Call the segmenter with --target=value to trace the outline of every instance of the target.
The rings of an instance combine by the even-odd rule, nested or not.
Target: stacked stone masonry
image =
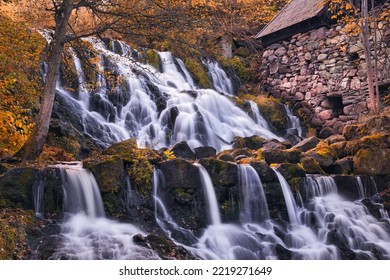
[[[316,128],[318,135],[325,138],[332,134],[339,134],[345,125],[355,123],[360,115],[368,112],[368,106],[369,99],[368,95],[365,57],[362,43],[358,35],[345,35],[339,26],[331,28],[324,27],[302,34],[296,34],[288,41],[282,41],[267,47],[263,55],[261,71],[261,84],[266,91],[285,102],[290,103],[303,120],[310,126]],[[389,81],[390,69],[389,57],[390,53],[390,14],[384,14],[378,25],[378,37],[381,42],[378,59],[379,80],[385,83]]]

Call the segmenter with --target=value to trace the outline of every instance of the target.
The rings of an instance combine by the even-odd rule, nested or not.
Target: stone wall
[[[345,35],[340,27],[327,28],[323,27],[306,33],[294,35],[289,41],[282,41],[268,47],[263,54],[263,58],[260,77],[263,88],[272,95],[292,104],[296,112],[308,125],[315,128],[319,136],[325,138],[332,134],[340,133],[345,125],[355,123],[359,116],[368,112],[368,96],[366,70],[368,65],[365,63],[363,47],[358,35]],[[381,80],[389,80],[390,64],[388,60],[390,52],[390,33],[389,14],[385,14],[379,23],[378,36],[383,43],[380,49],[379,66]]]

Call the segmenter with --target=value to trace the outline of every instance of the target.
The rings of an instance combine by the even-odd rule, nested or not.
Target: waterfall
[[[141,230],[130,224],[122,224],[105,218],[104,208],[99,189],[93,175],[86,170],[82,168],[81,163],[75,163],[68,165],[60,165],[52,166],[61,169],[62,185],[64,192],[64,212],[67,213],[65,222],[61,225],[61,244],[55,253],[53,254],[52,259],[152,259],[158,259],[158,256],[151,250],[134,244],[133,240],[133,236],[139,234],[144,234]]]
[[[280,172],[275,169],[273,169],[278,178],[280,184],[282,189],[284,198],[286,205],[289,218],[291,224],[300,224],[300,221],[298,213],[298,208],[297,206],[290,187],[286,180],[281,174]]]
[[[268,123],[262,115],[259,110],[257,103],[251,100],[248,100],[249,103],[251,108],[251,111],[253,115],[253,117],[252,117],[257,124],[264,128],[268,130],[270,130],[270,127]]]
[[[287,117],[288,124],[287,135],[293,135],[297,136],[302,139],[304,137],[303,132],[303,130],[301,126],[300,121],[298,117],[294,116],[292,110],[288,106],[284,105],[285,110]]]
[[[194,165],[198,167],[199,169],[202,186],[205,193],[209,216],[209,218],[211,225],[217,225],[221,224],[221,220],[218,203],[215,192],[213,184],[209,175],[205,168],[201,165],[196,163]]]
[[[252,223],[261,222],[265,220],[270,218],[269,213],[268,207],[262,184],[260,179],[256,171],[252,166],[248,165],[239,165],[238,168],[239,173],[240,191],[240,219],[241,223]]]
[[[33,185],[33,194],[34,208],[35,216],[42,218],[44,213],[44,194],[45,186],[46,184],[44,180],[40,179]]]
[[[193,233],[189,230],[181,227],[177,224],[169,213],[165,205],[163,200],[160,196],[159,191],[161,178],[163,178],[163,175],[160,170],[154,170],[153,177],[153,190],[154,208],[155,218],[158,225],[165,233],[169,238],[174,240],[176,243],[180,244],[181,242],[177,240],[178,237],[183,240],[189,244],[195,244],[198,240]]]
[[[218,62],[211,61],[207,60],[209,61],[204,61],[204,63],[208,69],[211,80],[212,81],[213,87],[217,92],[225,94],[225,95],[234,96],[234,90],[232,82],[225,72],[220,66]]]
[[[304,187],[307,193],[314,194],[307,204],[307,210],[311,211],[315,216],[315,221],[319,234],[325,234],[328,238],[334,238],[334,236],[355,255],[359,258],[365,258],[374,259],[379,258],[390,259],[390,236],[388,228],[389,223],[385,221],[379,221],[371,215],[366,207],[358,201],[352,202],[344,199],[334,191],[338,187],[331,177],[319,176],[321,177],[314,177],[304,181]]]
[[[159,52],[162,72],[149,65],[138,62],[133,58],[122,54],[129,51],[125,44],[120,41],[119,46],[111,50],[100,40],[93,38],[84,39],[91,44],[98,58],[95,63],[99,71],[96,82],[97,88],[92,92],[84,92],[87,88],[80,59],[75,52],[71,52],[78,75],[79,88],[77,96],[58,83],[57,88],[58,95],[65,108],[75,115],[74,120],[80,120],[84,133],[92,138],[100,146],[104,148],[114,143],[131,138],[137,138],[138,146],[156,148],[167,147],[181,141],[187,141],[191,148],[202,146],[212,146],[219,151],[230,148],[232,139],[236,136],[245,137],[256,135],[266,138],[282,139],[270,131],[264,123],[255,121],[226,97],[211,89],[199,89],[195,84],[184,64],[180,59],[175,59],[170,52]],[[231,84],[231,82],[217,64],[208,61],[210,71],[220,73],[217,80],[222,85]],[[110,82],[104,73],[108,71],[118,75],[118,84]],[[221,91],[231,91],[231,89],[225,89]]]

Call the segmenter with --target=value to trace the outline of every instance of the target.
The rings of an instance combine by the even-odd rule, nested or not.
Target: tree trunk
[[[363,23],[362,29],[362,33],[364,49],[366,63],[367,65],[367,76],[369,95],[370,100],[369,102],[369,106],[372,113],[377,113],[377,109],[376,106],[374,89],[373,74],[373,66],[371,54],[371,48],[369,38],[369,32],[368,9],[368,5],[367,0],[363,0],[362,3],[361,10]]]
[[[64,0],[59,8],[56,12],[56,27],[54,35],[49,47],[49,54],[47,58],[48,69],[41,99],[40,110],[36,120],[35,126],[31,134],[23,146],[14,156],[21,158],[23,161],[36,159],[41,153],[48,134],[51,116],[54,103],[56,88],[56,84],[59,76],[59,72],[62,55],[64,48],[68,22],[74,6],[74,0]]]

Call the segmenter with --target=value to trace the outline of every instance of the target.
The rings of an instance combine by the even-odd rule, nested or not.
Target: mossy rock
[[[200,163],[208,172],[213,182],[214,186],[227,187],[233,187],[238,185],[238,168],[236,164],[231,163],[216,159],[212,158],[205,159],[200,159]]]
[[[233,67],[234,70],[238,76],[242,81],[247,81],[250,79],[251,75],[249,70],[249,67],[246,62],[243,58],[238,56],[234,56],[234,57],[227,59],[223,62],[223,67],[226,68]]]
[[[296,163],[300,162],[302,155],[301,151],[293,148],[291,149],[274,149],[266,150],[262,151],[262,154],[268,164],[275,163]]]
[[[26,167],[24,168],[15,168],[10,170],[4,174],[0,178],[0,207],[19,207],[25,209],[34,209],[33,196],[33,186],[38,180],[41,172],[37,169],[32,167]]]
[[[303,155],[306,157],[312,157],[319,163],[321,167],[325,168],[331,166],[337,158],[337,154],[335,150],[331,147],[327,145],[323,142],[322,142],[318,144],[316,148],[310,150]]]
[[[125,185],[125,175],[124,164],[121,158],[117,156],[103,156],[97,163],[92,160],[87,160],[83,162],[83,167],[89,169],[93,174],[99,186],[100,190],[102,194],[118,193],[121,188]]]
[[[276,130],[280,131],[284,131],[287,127],[288,123],[287,122],[286,115],[284,107],[279,100],[272,97],[271,97],[260,96],[256,97],[255,102],[257,103],[262,114],[266,119]]]
[[[113,144],[113,145],[106,149],[101,153],[104,155],[115,155],[119,157],[126,163],[133,163],[140,159],[144,159],[149,161],[150,163],[155,164],[162,161],[162,157],[158,153],[153,150],[149,149],[138,148],[138,146],[135,139],[130,139],[125,141]]]
[[[335,161],[333,165],[328,168],[328,172],[334,174],[345,174],[343,175],[353,174],[353,157],[349,156]]]
[[[187,57],[184,61],[186,67],[193,77],[198,86],[202,88],[210,88],[212,84],[210,78],[204,65],[199,59],[191,58]]]
[[[149,48],[146,52],[147,60],[148,64],[149,64],[158,70],[160,70],[160,59],[157,51],[150,49]]]
[[[250,165],[255,169],[259,176],[261,180],[261,181],[266,183],[268,182],[272,182],[277,181],[277,178],[275,173],[273,169],[263,160],[255,162],[251,162]]]
[[[295,178],[299,178],[307,176],[306,175],[306,173],[304,169],[298,164],[287,163],[284,163],[277,165],[276,169],[282,174],[287,181],[289,181]]]
[[[357,152],[353,159],[354,170],[355,174],[372,175],[386,175],[390,174],[390,149],[382,148],[375,148],[371,147],[373,148],[362,149]]]
[[[248,148],[254,150],[261,148],[264,143],[265,141],[266,143],[266,139],[256,135],[252,135],[254,136],[246,137],[237,137],[239,136],[234,137],[232,142],[233,146],[233,148],[237,149],[238,148]]]
[[[165,161],[158,164],[157,167],[161,171],[164,176],[165,180],[165,189],[195,189],[200,188],[201,185],[200,180],[199,169],[191,163],[183,159],[172,159],[174,160]]]
[[[303,157],[301,160],[302,167],[303,167],[305,171],[309,174],[325,174],[325,173],[318,162],[317,162],[315,158],[311,157]]]
[[[316,147],[320,141],[316,136],[312,136],[312,137],[307,138],[296,144],[293,148],[297,149],[303,152],[306,152]]]
[[[347,140],[351,140],[356,139],[369,135],[369,132],[365,126],[361,124],[355,124],[353,125],[348,125],[343,128],[342,134]]]
[[[349,153],[346,147],[348,142],[346,141],[342,141],[344,142],[337,142],[330,145],[331,148],[335,150],[338,158],[342,158],[346,157]]]

